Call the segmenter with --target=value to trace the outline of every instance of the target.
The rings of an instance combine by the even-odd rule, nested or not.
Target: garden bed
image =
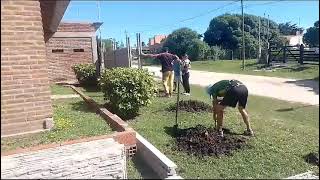
[[[181,110],[189,112],[212,112],[212,106],[211,106],[208,104],[207,103],[196,100],[180,100],[178,104],[178,109]],[[172,104],[168,109],[170,111],[176,111],[177,108],[176,104]]]
[[[247,142],[249,138],[244,136],[235,135],[226,129],[224,131],[224,137],[218,136],[217,131],[213,128],[207,128],[201,125],[197,125],[196,127],[184,129],[178,129],[175,139],[176,139],[176,146],[178,146],[173,149],[180,151],[184,151],[191,155],[202,156],[214,156],[219,157],[225,155],[231,155],[232,152],[239,149],[243,149],[244,147],[248,147]]]

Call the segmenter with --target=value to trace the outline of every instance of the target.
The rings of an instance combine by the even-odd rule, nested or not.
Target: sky
[[[136,41],[136,33],[140,32],[142,41],[148,43],[148,39],[158,34],[168,34],[177,29],[183,27],[188,27],[200,33],[204,33],[207,29],[212,18],[225,13],[237,13],[241,14],[241,1],[161,1],[79,1],[71,0],[71,1],[63,17],[62,21],[69,22],[103,22],[101,29],[101,35],[103,39],[114,38],[118,41],[125,42],[126,33],[130,38],[131,44],[134,45]],[[287,1],[252,1],[244,0],[244,13],[252,14],[266,17],[269,15],[270,19],[278,23],[290,22],[295,23],[306,29],[312,26],[315,21],[319,20],[319,0],[311,0],[299,1],[295,0]],[[99,15],[99,3],[100,5],[100,20]]]

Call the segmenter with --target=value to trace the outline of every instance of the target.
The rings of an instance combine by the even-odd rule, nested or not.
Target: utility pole
[[[269,15],[268,13],[267,26],[267,46],[268,52],[269,52],[270,47],[269,38]],[[268,53],[267,54],[266,58],[267,56],[267,63],[269,59],[269,53]]]
[[[102,43],[101,27],[100,25],[99,30],[100,47],[99,49],[100,55],[100,59],[99,57],[100,63],[100,72],[101,74],[101,70],[105,69],[104,68],[103,52],[102,51],[103,46],[102,45],[103,41]],[[100,23],[100,1],[97,2],[98,14],[98,20]]]
[[[244,32],[244,20],[243,5],[243,0],[241,0],[242,17],[242,67],[243,71],[245,68],[245,47]]]
[[[126,46],[128,46],[128,37],[126,29],[125,31],[126,42]]]
[[[141,68],[141,61],[140,57],[142,49],[141,44],[140,33],[138,33],[136,34],[137,40],[137,48],[138,62],[138,68]]]
[[[259,44],[258,50],[258,54],[257,58],[258,62],[260,61],[261,57],[261,36],[260,38],[261,34],[261,20],[259,15],[259,21],[258,36],[258,46]]]

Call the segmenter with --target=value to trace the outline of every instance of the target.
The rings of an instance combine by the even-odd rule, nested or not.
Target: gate
[[[318,47],[312,48],[305,48],[303,44],[302,43],[299,47],[295,46],[283,46],[280,48],[271,46],[268,51],[268,65],[269,65],[273,62],[279,62],[286,63],[289,61],[295,61],[301,64],[315,64],[319,65],[319,49]]]

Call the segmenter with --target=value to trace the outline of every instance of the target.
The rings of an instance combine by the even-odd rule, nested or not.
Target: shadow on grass
[[[142,178],[145,179],[160,179],[156,173],[146,164],[141,160],[143,159],[136,157],[139,155],[136,155],[132,157],[132,161],[134,164],[136,168],[139,172],[140,173]]]
[[[114,106],[110,105],[112,104],[108,102],[104,104],[101,106],[105,108],[112,113],[117,115],[118,116],[123,120],[125,121],[132,120],[136,117],[140,115],[137,111],[137,113],[132,113],[134,112],[130,113],[127,112],[123,113],[119,112],[119,110],[116,110]]]
[[[300,106],[287,108],[276,109],[275,111],[281,112],[285,112],[292,111],[302,108],[313,106],[314,105],[302,105],[304,106]]]
[[[101,91],[99,86],[82,86],[83,89],[87,92],[100,92]]]
[[[319,75],[318,77],[311,79],[297,80],[291,81],[287,81],[284,83],[294,84],[298,86],[300,86],[310,88],[308,91],[312,91],[316,94],[319,95]]]
[[[94,112],[94,110],[90,108],[86,102],[84,101],[77,101],[79,102],[75,102],[71,104],[72,106],[72,110],[86,112]]]
[[[293,72],[298,72],[303,71],[307,69],[310,69],[312,67],[308,66],[298,66],[296,67],[284,67],[283,69],[289,70]]]

